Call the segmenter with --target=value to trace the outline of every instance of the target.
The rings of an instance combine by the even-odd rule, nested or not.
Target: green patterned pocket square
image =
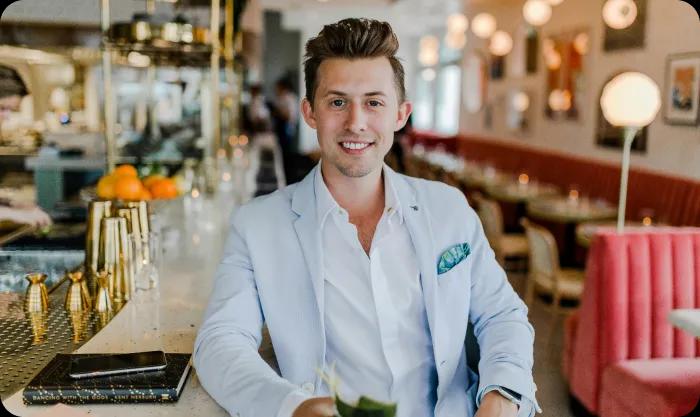
[[[471,251],[469,243],[461,243],[453,246],[444,251],[441,255],[437,267],[437,271],[438,275],[447,272],[462,261],[467,258]]]

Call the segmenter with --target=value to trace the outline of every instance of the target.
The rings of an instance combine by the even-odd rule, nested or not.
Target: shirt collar
[[[324,181],[321,170],[321,164],[320,162],[315,174],[314,183],[315,190],[318,224],[321,228],[329,214],[334,210],[338,210],[342,213],[346,211],[340,207],[333,197]],[[385,211],[389,220],[397,219],[399,224],[403,223],[403,211],[399,200],[397,191],[392,181],[390,173],[385,164],[383,167],[383,175],[385,195]]]

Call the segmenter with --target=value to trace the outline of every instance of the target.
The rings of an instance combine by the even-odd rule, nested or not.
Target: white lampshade
[[[556,6],[562,3],[565,0],[547,0],[550,5],[552,6]]]
[[[523,16],[527,22],[534,26],[542,26],[550,20],[552,13],[551,5],[545,0],[527,0],[523,6]]]
[[[513,45],[513,41],[511,36],[507,32],[499,30],[495,32],[491,38],[489,49],[492,54],[498,56],[504,56],[508,54],[512,49]]]
[[[635,20],[638,13],[636,3],[632,0],[608,0],[603,7],[603,20],[608,26],[614,29],[623,29],[629,27]]]
[[[448,32],[445,37],[445,42],[448,47],[455,50],[462,49],[466,45],[467,39],[466,33],[462,32]]]
[[[496,30],[497,25],[495,17],[490,14],[486,13],[480,13],[475,16],[472,21],[471,28],[472,32],[478,37],[483,39],[487,39],[491,37]]]
[[[466,16],[460,13],[455,13],[448,16],[447,21],[447,29],[449,33],[464,33],[468,28],[469,22]]]
[[[518,91],[513,95],[512,100],[512,105],[515,110],[521,113],[525,112],[529,108],[530,104],[530,100],[528,95],[522,91]]]
[[[661,101],[658,85],[647,75],[637,72],[626,72],[615,77],[607,83],[603,90],[600,101],[601,106],[604,116],[608,122],[615,126],[639,128],[646,126],[652,122],[659,110]]]

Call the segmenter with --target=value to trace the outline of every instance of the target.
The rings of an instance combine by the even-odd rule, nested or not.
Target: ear
[[[301,105],[302,114],[305,121],[311,128],[316,129],[316,121],[313,109],[310,102],[305,98],[303,98]]]
[[[408,101],[405,101],[399,105],[398,109],[396,122],[394,130],[397,131],[404,127],[412,111],[412,102]]]

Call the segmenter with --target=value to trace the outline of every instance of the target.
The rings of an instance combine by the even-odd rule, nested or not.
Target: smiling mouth
[[[363,150],[373,145],[375,143],[371,142],[355,142],[348,141],[344,142],[340,142],[340,144],[344,149],[349,150]]]

